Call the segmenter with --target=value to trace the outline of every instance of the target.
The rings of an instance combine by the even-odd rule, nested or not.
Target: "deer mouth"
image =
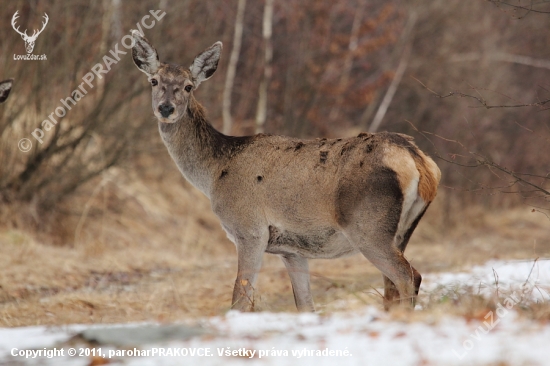
[[[167,117],[162,116],[160,113],[155,113],[155,115],[157,118],[159,122],[164,123],[172,124],[177,122],[177,119],[175,115],[171,115]]]

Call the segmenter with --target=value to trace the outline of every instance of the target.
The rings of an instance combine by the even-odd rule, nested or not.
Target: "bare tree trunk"
[[[113,8],[110,0],[103,0],[103,13],[101,29],[101,38],[99,50],[100,57],[103,57],[108,49],[108,44],[110,37],[110,31],[112,19],[112,12]],[[103,94],[105,78],[98,78],[97,83],[97,89],[96,91],[98,98]]]
[[[113,37],[117,42],[122,38],[123,34],[121,15],[121,0],[112,0],[113,11],[112,20],[112,33]]]
[[[387,90],[375,116],[370,126],[369,127],[368,132],[376,132],[378,129],[396,92],[401,80],[404,73],[407,67],[411,50],[411,45],[408,45],[405,50],[395,74],[395,75]]]
[[[354,52],[357,48],[358,43],[358,39],[361,22],[366,4],[366,0],[360,0],[357,9],[356,9],[349,40],[348,48],[348,52],[345,58],[344,62],[342,75],[339,87],[340,92],[332,108],[329,116],[329,120],[334,121],[339,117],[341,106],[345,91],[347,88],[352,67],[353,64]]]
[[[113,37],[114,35],[116,40],[120,39],[122,31],[120,20],[120,14],[121,0],[103,0],[102,4],[103,8],[103,15],[101,29],[101,38],[99,52],[100,57],[103,57],[110,49]],[[105,78],[97,78],[97,98],[101,98],[101,97],[105,91]]]
[[[263,35],[265,51],[264,56],[264,72],[262,80],[259,87],[259,97],[256,118],[256,133],[263,133],[267,116],[267,97],[269,81],[270,81],[272,73],[272,60],[273,52],[271,39],[272,33],[273,11],[273,0],[265,0],[263,19]]]
[[[246,0],[239,0],[238,3],[237,13],[235,23],[235,29],[233,41],[233,48],[230,57],[224,88],[222,106],[223,128],[223,133],[230,134],[232,128],[231,105],[231,97],[240,51],[242,39],[244,13],[246,4]]]
[[[369,132],[376,132],[379,127],[396,92],[406,68],[407,68],[412,46],[411,43],[411,35],[417,19],[417,14],[413,11],[410,15],[402,35],[401,37],[404,48],[401,58],[393,79],[385,94],[373,120],[368,129]],[[374,109],[367,108],[365,114],[372,111]],[[365,115],[361,117],[365,119]]]

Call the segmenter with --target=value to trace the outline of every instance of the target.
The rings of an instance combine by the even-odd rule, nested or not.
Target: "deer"
[[[10,93],[13,83],[13,79],[6,79],[8,80],[0,81],[0,104],[5,102],[7,99]]]
[[[331,259],[361,253],[383,274],[384,286],[383,304],[386,311],[394,306],[413,310],[422,279],[420,274],[403,255],[404,251],[415,228],[436,195],[441,173],[435,162],[418,148],[410,136],[398,133],[361,133],[354,137],[331,139],[302,139],[276,135],[228,136],[217,131],[207,119],[205,110],[193,95],[198,87],[215,73],[222,51],[222,42],[217,42],[197,55],[189,67],[161,62],[155,48],[139,31],[132,30],[133,43],[132,52],[133,61],[139,70],[146,74],[152,89],[152,109],[157,121],[160,135],[171,157],[184,177],[210,199],[211,205],[229,239],[235,244],[237,252],[237,274],[233,290],[231,308],[240,311],[254,311],[254,288],[264,253],[279,255],[288,271],[297,311],[315,311],[310,285],[308,259]]]
[[[42,28],[39,30],[34,30],[32,35],[30,36],[27,35],[27,29],[23,32],[19,31],[19,26],[16,27],[16,21],[19,16],[17,10],[12,19],[11,24],[13,29],[19,34],[20,34],[25,43],[26,53],[32,53],[34,48],[36,39],[42,32],[45,28],[49,20],[48,14],[44,13],[44,17],[45,21],[42,24]]]

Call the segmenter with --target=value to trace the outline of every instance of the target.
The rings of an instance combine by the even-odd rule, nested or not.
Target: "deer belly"
[[[307,258],[322,258],[327,259],[336,258],[348,255],[355,254],[357,251],[343,235],[343,234],[331,228],[319,229],[311,230],[306,233],[296,233],[288,231],[272,226],[269,226],[269,240],[266,252],[274,254],[297,254]]]

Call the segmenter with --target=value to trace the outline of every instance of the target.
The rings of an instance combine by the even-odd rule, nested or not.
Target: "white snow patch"
[[[432,291],[442,287],[453,288],[461,288],[468,287],[477,289],[481,295],[490,295],[495,294],[497,290],[501,291],[505,294],[509,294],[515,292],[519,294],[523,293],[524,296],[532,301],[550,301],[550,259],[540,259],[536,261],[531,260],[525,261],[490,261],[483,265],[474,267],[467,272],[455,273],[447,273],[429,274],[424,277],[422,285],[422,291]]]
[[[550,341],[550,325],[519,319],[513,309],[502,311],[501,316],[485,323],[448,316],[440,320],[406,323],[393,320],[379,308],[369,307],[360,311],[336,313],[324,316],[316,314],[262,313],[243,313],[232,311],[221,317],[205,318],[200,322],[202,326],[211,330],[210,334],[185,341],[179,340],[140,345],[137,349],[148,350],[162,347],[166,350],[208,350],[210,356],[142,357],[114,357],[110,364],[143,365],[308,365],[312,366],[337,365],[479,365],[503,363],[507,365],[548,365],[547,345]],[[529,294],[533,301],[547,301],[550,281],[550,261],[539,260],[533,268],[533,262],[511,261],[507,262],[497,261],[473,268],[470,272],[433,274],[425,276],[426,286],[433,289],[443,286],[469,286],[483,288],[482,293],[492,294],[496,287],[493,268],[498,275],[498,289],[521,286],[527,280],[537,287]],[[64,344],[74,333],[90,326],[76,325],[63,328],[30,327],[0,329],[0,363],[28,365],[87,365],[91,359],[84,357],[73,357],[24,359],[10,355],[11,348],[26,349],[63,347],[66,353],[69,347],[87,347],[83,345]],[[339,352],[339,356],[323,356],[322,352]],[[256,352],[251,360],[243,351]],[[235,356],[217,355],[235,351]],[[105,352],[114,347],[98,346]],[[140,324],[129,324],[136,327]]]

